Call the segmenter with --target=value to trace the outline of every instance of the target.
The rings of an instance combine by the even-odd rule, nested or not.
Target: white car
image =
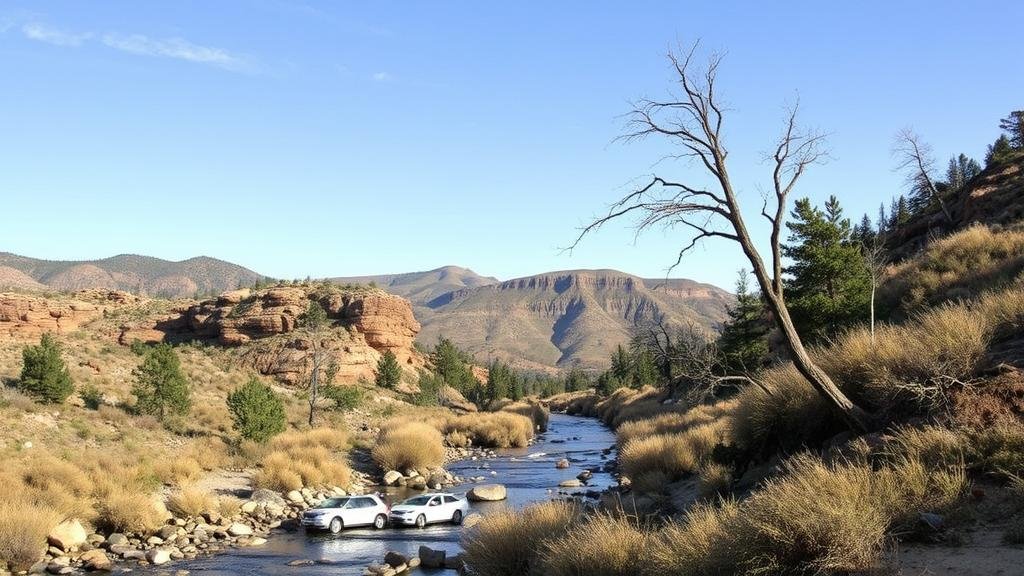
[[[449,522],[460,524],[469,511],[469,505],[466,499],[447,493],[434,493],[413,497],[391,508],[390,521],[397,525],[414,525],[421,528],[431,523]]]
[[[315,507],[305,511],[301,518],[301,524],[308,529],[326,529],[335,534],[348,527],[367,526],[372,526],[378,530],[387,527],[389,508],[377,495],[362,495],[326,499]]]

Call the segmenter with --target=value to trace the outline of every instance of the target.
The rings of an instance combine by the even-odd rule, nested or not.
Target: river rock
[[[106,537],[106,543],[109,547],[128,544],[128,538],[124,534],[118,533],[113,533]]]
[[[80,556],[80,560],[86,570],[95,571],[110,571],[112,567],[112,563],[104,551],[100,549],[95,549],[85,552]]]
[[[258,502],[250,500],[243,503],[240,508],[241,512],[245,514],[252,514],[256,511],[259,506]]]
[[[569,479],[571,480],[566,480],[559,483],[559,487],[568,488],[574,488],[582,486],[582,482],[577,479]]]
[[[463,569],[464,562],[461,554],[457,554],[453,556],[446,556],[444,563],[444,568],[451,570],[455,570],[461,573]]]
[[[388,551],[384,557],[384,563],[394,568],[396,568],[401,565],[408,565],[408,559],[405,555],[395,551]]]
[[[568,459],[564,458],[559,460],[556,464],[556,468],[559,469],[566,469],[570,467],[570,463]]]
[[[418,556],[422,567],[427,569],[436,568],[444,568],[445,564],[446,552],[443,550],[434,550],[426,546],[420,545],[418,552]]]
[[[253,530],[247,525],[238,522],[232,524],[228,527],[227,531],[230,536],[236,537],[245,536],[249,536],[253,534]]]
[[[145,555],[147,561],[154,565],[160,565],[165,564],[171,560],[171,555],[170,550],[159,548],[155,548],[148,551]]]
[[[471,501],[497,501],[504,500],[507,496],[507,491],[505,486],[500,484],[482,484],[473,487],[467,494],[467,498]]]
[[[176,537],[178,533],[179,527],[175,525],[166,525],[157,530],[156,536],[166,541],[172,539]]]
[[[593,474],[590,470],[585,470],[577,475],[577,479],[583,482],[587,482],[592,478]]]
[[[53,528],[47,538],[48,543],[64,551],[69,551],[78,547],[86,543],[88,534],[80,522],[76,518],[62,522]]]
[[[255,489],[249,499],[256,502],[269,503],[273,503],[280,507],[284,507],[286,503],[285,499],[281,497],[281,495],[271,490],[263,488]]]
[[[407,485],[410,489],[419,490],[425,490],[427,486],[427,481],[421,476],[416,476],[408,479]]]
[[[480,523],[484,518],[480,513],[470,513],[463,519],[462,524],[465,529],[469,529],[476,525]]]
[[[285,497],[289,502],[297,504],[302,504],[306,502],[301,492],[297,490],[293,490],[286,493]]]
[[[383,479],[383,483],[388,486],[392,486],[397,485],[399,481],[403,476],[401,473],[395,470],[390,470],[384,474]]]

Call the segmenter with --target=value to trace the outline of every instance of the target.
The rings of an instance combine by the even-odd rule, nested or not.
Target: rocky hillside
[[[948,205],[952,218],[952,222],[947,221],[939,207],[934,206],[898,228],[888,243],[896,259],[901,259],[919,252],[931,239],[964,229],[976,224],[1007,226],[1019,223],[1024,217],[1024,152],[1012,159],[987,167],[948,200]]]
[[[498,357],[526,369],[566,368],[577,365],[587,368],[603,367],[615,346],[628,341],[632,329],[660,317],[673,324],[693,323],[713,331],[723,319],[732,295],[716,287],[683,279],[649,280],[612,270],[577,270],[549,273],[511,280],[492,285],[449,292],[416,309],[424,328],[418,340],[429,345],[444,335],[471,352],[482,362]]]
[[[416,306],[425,306],[437,298],[454,291],[476,288],[499,283],[497,278],[481,276],[469,269],[456,266],[445,266],[431,271],[369,276],[339,277],[328,279],[339,284],[374,284],[392,293],[408,299]]]
[[[142,295],[177,298],[193,297],[198,294],[216,294],[243,286],[252,285],[263,277],[255,272],[235,264],[203,256],[177,262],[152,257],[125,254],[99,260],[81,261],[53,261],[31,258],[8,253],[0,253],[0,288],[37,290],[46,289],[62,292],[69,292],[87,289],[120,290]]]
[[[420,328],[408,301],[378,289],[367,288],[346,290],[315,285],[273,287],[257,291],[246,289],[226,292],[215,298],[198,302],[140,298],[124,292],[92,290],[65,295],[46,296],[17,293],[0,293],[0,341],[25,342],[35,340],[45,331],[65,335],[80,331],[126,346],[136,342],[197,342],[216,345],[230,350],[238,363],[287,383],[295,383],[306,370],[313,338],[318,338],[338,367],[338,382],[354,382],[361,378],[373,381],[378,360],[385,351],[392,351],[406,369],[407,379],[413,380],[419,367],[425,366],[422,355],[414,349],[413,342]],[[299,317],[306,309],[310,300],[316,300],[324,307],[330,321],[327,329],[316,336],[299,329]]]

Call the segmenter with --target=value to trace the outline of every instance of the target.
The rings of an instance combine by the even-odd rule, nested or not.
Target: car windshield
[[[318,507],[321,508],[341,508],[345,506],[348,502],[350,498],[329,498],[322,501]]]
[[[418,506],[425,506],[432,497],[430,496],[420,496],[412,498],[406,500],[402,503],[403,505]]]

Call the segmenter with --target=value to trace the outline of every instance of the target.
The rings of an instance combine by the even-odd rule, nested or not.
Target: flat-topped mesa
[[[375,288],[344,289],[319,285],[279,286],[256,291],[245,289],[226,292],[215,298],[176,310],[172,314],[146,323],[122,327],[120,342],[125,345],[139,339],[145,342],[207,340],[226,346],[243,348],[240,356],[262,373],[275,376],[286,382],[297,382],[304,372],[312,344],[307,333],[299,331],[301,320],[311,301],[317,301],[325,310],[331,329],[321,342],[331,353],[338,368],[338,377],[343,380],[373,379],[377,359],[386,351],[390,351],[407,367],[421,367],[424,361],[412,346],[420,327],[408,301]]]

